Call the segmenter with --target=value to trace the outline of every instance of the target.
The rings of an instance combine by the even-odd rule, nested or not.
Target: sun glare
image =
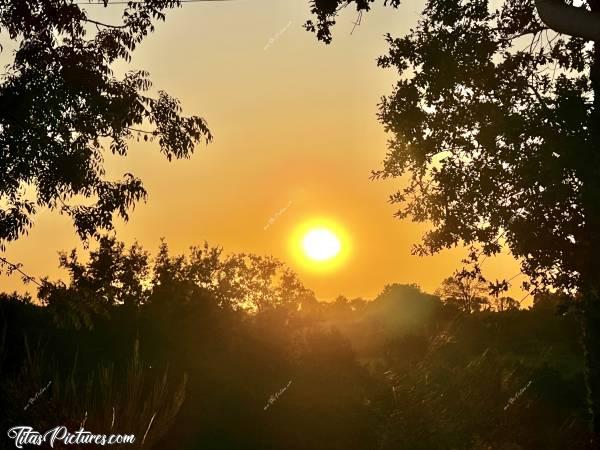
[[[346,259],[349,248],[349,242],[346,234],[341,227],[329,220],[317,220],[315,219],[298,226],[292,236],[291,242],[295,259],[304,269],[320,271],[329,270],[337,267]]]
[[[333,258],[339,254],[341,247],[341,243],[335,234],[331,231],[325,228],[317,228],[309,231],[304,237],[302,243],[303,250],[307,257],[316,261],[324,261]]]

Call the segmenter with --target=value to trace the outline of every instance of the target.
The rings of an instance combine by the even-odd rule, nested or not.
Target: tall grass
[[[186,373],[178,382],[172,381],[168,369],[153,371],[140,359],[139,340],[135,340],[128,367],[117,369],[114,365],[101,364],[93,371],[86,373],[78,368],[78,353],[74,357],[72,367],[67,369],[59,367],[54,363],[50,352],[39,342],[34,349],[24,335],[25,360],[22,370],[14,375],[3,376],[0,382],[0,392],[8,406],[2,425],[5,430],[15,425],[28,425],[41,432],[64,424],[72,432],[82,428],[95,434],[135,434],[135,445],[112,445],[111,449],[128,448],[138,448],[151,449],[166,434],[173,423],[184,401],[187,381]],[[31,403],[29,399],[50,383],[50,387]],[[0,337],[0,356],[4,353],[2,333]]]

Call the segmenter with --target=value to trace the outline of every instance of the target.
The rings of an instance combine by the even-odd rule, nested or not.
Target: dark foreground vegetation
[[[588,438],[583,363],[577,314],[560,312],[559,299],[552,295],[537,295],[531,308],[477,308],[466,312],[457,299],[426,294],[414,285],[388,285],[374,301],[340,298],[331,303],[318,302],[292,273],[275,260],[251,255],[226,256],[207,246],[192,249],[187,256],[171,256],[165,244],[153,260],[138,246],[128,248],[106,237],[83,264],[74,253],[61,256],[61,265],[70,272],[69,284],[44,281],[39,292],[43,307],[15,294],[4,294],[0,302],[0,425],[3,448],[13,448],[5,433],[11,426],[28,425],[39,431],[66,424],[72,431],[82,426],[96,433],[135,433],[137,448],[176,449],[344,450],[393,449],[585,449]]]

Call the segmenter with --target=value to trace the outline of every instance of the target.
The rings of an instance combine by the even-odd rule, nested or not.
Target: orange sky
[[[129,243],[137,240],[153,252],[164,236],[175,252],[204,241],[223,246],[226,252],[250,252],[275,255],[296,269],[307,286],[322,299],[331,299],[339,295],[373,297],[389,282],[414,283],[431,292],[459,265],[465,251],[453,250],[429,258],[410,257],[410,246],[418,240],[424,226],[394,219],[387,199],[399,182],[369,182],[370,170],[378,167],[386,151],[386,137],[375,116],[379,97],[390,92],[396,73],[376,68],[375,58],[385,52],[384,32],[400,35],[414,25],[421,2],[405,1],[399,10],[376,8],[351,35],[355,13],[347,11],[334,30],[334,44],[326,46],[300,27],[309,16],[307,0],[234,0],[230,2],[188,3],[168,17],[136,52],[130,68],[148,69],[156,89],[164,89],[181,100],[187,114],[198,114],[206,118],[215,137],[213,145],[199,146],[193,159],[168,163],[152,143],[132,143],[130,156],[124,160],[109,159],[109,173],[120,176],[128,170],[141,177],[149,192],[149,202],[137,206],[129,223],[117,225],[117,236]],[[7,247],[6,257],[21,262],[30,274],[55,278],[65,275],[57,268],[57,252],[80,246],[68,218],[46,211],[38,215],[30,235]],[[352,243],[352,254],[334,271],[318,274],[298,265],[289,254],[288,241],[296,226],[315,217],[328,217],[344,229]],[[512,277],[520,269],[507,255],[486,261],[483,272],[490,277]],[[98,6],[88,6],[89,15],[110,21],[118,10],[116,5],[106,11]],[[3,290],[24,289],[14,277],[1,277]],[[265,231],[265,224],[287,206]]]

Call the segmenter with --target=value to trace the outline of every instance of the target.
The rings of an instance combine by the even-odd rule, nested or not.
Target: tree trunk
[[[586,217],[584,240],[583,244],[586,249],[584,253],[584,268],[581,273],[583,310],[582,325],[585,365],[585,378],[587,393],[587,404],[590,416],[593,449],[600,449],[600,37],[594,44],[594,59],[590,73],[594,97],[590,128],[591,136],[590,146],[586,149],[583,157],[587,168],[583,182],[583,193],[584,209]],[[590,5],[594,14],[600,15],[600,0],[590,0]]]
[[[585,361],[585,376],[587,395],[587,404],[590,417],[590,425],[593,449],[600,449],[600,344],[600,311],[598,295],[591,292],[585,293],[586,299],[584,313],[582,321],[584,351]]]

